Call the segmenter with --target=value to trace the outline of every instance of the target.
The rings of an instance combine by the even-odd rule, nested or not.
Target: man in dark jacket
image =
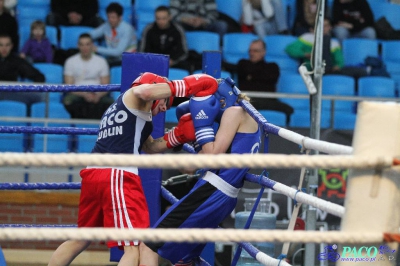
[[[98,15],[98,10],[99,8],[97,0],[51,0],[51,11],[46,19],[46,24],[57,27],[61,25],[68,26],[83,26],[96,27],[100,25],[103,21]]]
[[[13,54],[18,52],[19,38],[17,21],[5,7],[4,4],[5,0],[0,0],[0,34],[6,34],[10,36],[14,45],[12,50]]]
[[[190,70],[185,62],[188,56],[188,51],[184,29],[179,25],[171,21],[171,15],[168,7],[164,6],[159,6],[155,11],[155,22],[148,24],[144,30],[143,30],[140,48],[141,52],[155,53],[160,54],[166,54],[170,56],[169,67],[182,68]]]
[[[373,14],[369,5],[366,0],[334,0],[332,16],[334,38],[335,36],[341,44],[344,39],[351,37],[365,38],[372,39],[376,39],[376,33],[374,27],[374,19]]]
[[[249,59],[242,59],[238,62],[237,69],[239,89],[244,92],[248,91],[265,92],[275,92],[280,73],[279,66],[274,62],[269,63],[265,61],[266,51],[266,45],[264,41],[260,39],[251,42],[249,49]],[[252,98],[251,102],[254,107],[259,110],[272,110],[284,112],[286,116],[286,123],[289,124],[290,120],[290,116],[294,111],[292,107],[282,102],[275,98],[264,98],[250,97]]]
[[[24,59],[21,58],[17,55],[11,53],[12,47],[13,49],[13,44],[10,36],[6,34],[0,34],[0,81],[18,81],[18,78],[25,78],[30,80],[34,82],[44,82],[45,78],[43,74]],[[45,94],[41,92],[0,92],[0,100],[11,100],[23,102],[27,104],[28,110],[31,104],[37,102],[44,101],[45,97]]]

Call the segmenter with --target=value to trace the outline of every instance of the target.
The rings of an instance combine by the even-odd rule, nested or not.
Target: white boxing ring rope
[[[301,167],[320,168],[341,168],[364,169],[378,169],[389,168],[394,165],[398,165],[398,158],[391,156],[376,156],[372,155],[364,156],[342,155],[291,155],[269,154],[219,154],[215,155],[191,154],[143,154],[139,155],[127,154],[87,154],[65,153],[54,154],[42,153],[24,153],[2,152],[0,155],[0,166],[60,166],[64,167],[93,165],[94,166],[133,166],[145,168],[164,168],[168,169],[191,168],[202,168],[206,167],[213,168],[242,168],[246,167],[255,168],[297,168]]]
[[[239,242],[243,241],[254,242],[278,242],[282,243],[286,242],[307,243],[335,243],[340,244],[345,243],[349,244],[380,243],[384,240],[384,232],[363,232],[315,231],[298,231],[276,230],[244,229],[201,229],[197,228],[193,229],[124,229],[105,228],[0,228],[0,240],[83,240],[103,241],[121,239],[138,239],[142,241],[153,242],[214,242],[218,241],[225,242]]]

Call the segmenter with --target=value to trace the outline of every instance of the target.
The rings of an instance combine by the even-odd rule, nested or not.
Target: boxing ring
[[[365,102],[360,104],[354,137],[353,147],[330,143],[310,138],[271,124],[245,100],[239,104],[256,120],[267,135],[272,134],[302,146],[305,150],[315,150],[328,155],[296,155],[262,154],[245,155],[231,154],[209,155],[179,154],[143,155],[91,154],[0,153],[0,166],[48,167],[84,167],[88,165],[136,166],[152,173],[156,169],[175,168],[217,168],[226,167],[275,168],[352,168],[344,207],[321,199],[290,187],[261,175],[247,174],[246,180],[274,190],[299,202],[323,210],[342,219],[342,230],[325,232],[309,231],[233,229],[139,229],[132,230],[104,228],[75,228],[71,226],[60,227],[4,226],[0,229],[0,241],[25,240],[64,240],[71,239],[100,241],[131,238],[147,241],[206,242],[224,241],[237,242],[263,265],[291,265],[281,259],[272,258],[256,250],[246,242],[309,243],[327,243],[359,245],[387,243],[392,249],[397,249],[398,233],[400,218],[397,208],[400,198],[399,187],[400,141],[398,137],[400,130],[400,104]],[[0,133],[58,134],[98,134],[98,129],[19,127],[0,127]],[[116,85],[85,87],[75,86],[16,86],[20,89],[52,91],[75,90],[87,91],[96,90],[117,90],[129,83],[126,78],[125,85]],[[28,184],[1,184],[0,189],[80,189],[80,183],[54,184]],[[176,200],[162,188],[159,180],[159,190],[155,191],[172,202]],[[382,219],[370,219],[370,213]],[[393,265],[387,259],[383,265]],[[337,265],[346,265],[339,261]]]

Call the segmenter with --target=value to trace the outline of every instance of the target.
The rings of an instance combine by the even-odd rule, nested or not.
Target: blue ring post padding
[[[169,69],[169,57],[165,55],[146,53],[123,53],[122,58],[122,67],[121,92],[124,92],[129,89],[133,81],[143,72],[150,72],[167,77]],[[154,224],[160,216],[161,202],[161,187],[162,169],[139,169],[139,174],[141,178],[147,201],[150,213],[151,224]],[[153,127],[152,138],[158,138],[164,135],[164,129],[165,113],[161,113],[153,117]]]
[[[169,66],[169,56],[160,54],[142,53],[125,53],[122,54],[121,94],[122,93],[129,89],[133,81],[143,72],[151,72],[168,78]],[[139,169],[139,171],[150,214],[150,222],[152,226],[160,216],[161,212],[161,191],[162,169]],[[153,117],[153,127],[152,138],[158,138],[164,135],[165,113],[161,113]],[[110,261],[119,261],[123,253],[117,248],[112,248],[110,251]]]
[[[202,72],[211,76],[217,79],[221,77],[221,64],[222,60],[221,59],[221,52],[219,51],[204,51],[202,55]]]

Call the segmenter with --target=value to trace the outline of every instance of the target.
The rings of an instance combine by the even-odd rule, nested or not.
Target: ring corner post
[[[349,179],[347,181],[347,188],[345,202],[345,213],[341,222],[341,230],[351,232],[375,232],[398,233],[398,229],[400,225],[400,210],[398,207],[400,203],[400,173],[391,167],[385,168],[378,167],[374,169],[355,169],[350,171]],[[358,112],[353,140],[354,156],[392,157],[399,156],[400,152],[400,141],[399,137],[400,127],[400,104],[392,102],[361,102],[358,108]],[[379,261],[379,265],[385,266],[390,265],[395,265],[396,260],[390,257],[392,254],[387,253],[385,249],[385,254],[375,256],[377,261],[381,255],[385,258]],[[398,243],[375,243],[369,247],[375,246],[376,250],[380,250],[381,245],[385,245],[388,249],[398,251]],[[365,262],[358,262],[358,265],[371,265],[371,261]],[[339,261],[337,265],[343,266],[349,263]],[[363,247],[356,246],[356,249],[360,251]]]
[[[169,72],[169,56],[160,54],[142,53],[123,53],[122,58],[121,92],[122,93],[129,89],[135,78],[144,72],[150,72],[167,77]],[[139,176],[141,177],[142,183],[149,209],[151,225],[155,223],[160,216],[161,210],[161,191],[162,169],[139,169]],[[164,135],[165,113],[161,113],[153,117],[153,127],[152,137],[157,138]],[[119,261],[123,253],[119,250],[114,248],[110,252],[110,261]]]
[[[221,68],[222,56],[220,51],[204,51],[202,55],[202,67],[203,73],[207,74],[217,79],[221,77]]]

